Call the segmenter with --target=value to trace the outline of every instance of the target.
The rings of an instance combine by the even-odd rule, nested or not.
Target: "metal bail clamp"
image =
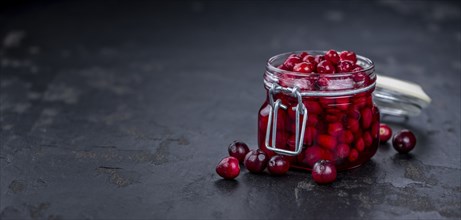
[[[265,145],[266,148],[280,154],[285,155],[294,156],[299,154],[302,149],[306,123],[308,116],[308,112],[305,106],[302,101],[302,97],[297,87],[290,88],[280,86],[274,83],[269,90],[270,111],[269,112],[267,128],[266,130]],[[295,147],[294,151],[282,149],[275,146],[277,133],[277,119],[279,107],[288,111],[292,110],[296,112],[296,116],[295,123],[296,121]],[[283,92],[290,93],[293,97],[297,98],[298,102],[297,106],[292,108],[293,109],[288,109],[286,105],[282,104],[280,99],[277,99],[274,103],[274,98],[273,96],[279,92]],[[300,115],[304,115],[301,128],[299,123],[300,119]],[[269,140],[272,134],[272,146],[269,145]],[[272,127],[272,133],[270,132]]]

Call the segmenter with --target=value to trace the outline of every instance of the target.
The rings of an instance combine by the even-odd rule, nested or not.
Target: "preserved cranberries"
[[[270,128],[269,138],[269,146],[294,152],[296,140],[296,127],[301,130],[303,118],[306,117],[305,131],[302,135],[301,152],[290,159],[290,167],[312,170],[315,163],[321,160],[327,160],[339,170],[353,168],[367,161],[376,153],[379,142],[379,110],[373,103],[372,94],[376,77],[373,71],[373,62],[350,51],[338,52],[331,50],[326,52],[316,51],[307,51],[296,54],[282,54],[269,59],[266,73],[264,77],[266,88],[269,91],[273,85],[285,88],[285,90],[267,94],[267,98],[260,109],[258,119],[258,146],[269,158],[280,153],[271,149],[267,149],[265,145],[267,126],[278,125],[274,134]],[[301,94],[301,100],[307,110],[307,115],[299,115],[300,123],[296,125],[296,108],[298,104],[298,98],[289,90],[294,88]],[[276,123],[273,117],[268,125],[270,112],[274,110],[271,106],[270,96],[286,107],[278,110]],[[273,134],[276,138],[275,143],[271,143]]]

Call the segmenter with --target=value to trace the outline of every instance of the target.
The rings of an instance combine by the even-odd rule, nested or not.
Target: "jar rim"
[[[280,73],[293,75],[296,76],[304,76],[306,77],[319,74],[320,73],[303,73],[294,71],[284,70],[277,67],[273,65],[274,61],[281,58],[282,57],[293,54],[298,54],[303,52],[307,52],[309,54],[323,55],[328,51],[318,50],[301,50],[297,51],[294,51],[282,53],[271,57],[267,60],[266,66],[267,70]],[[374,62],[370,59],[366,57],[360,55],[356,55],[358,61],[365,62],[368,66],[364,69],[362,65],[363,70],[360,70],[352,72],[336,73],[331,74],[327,73],[322,73],[322,76],[331,77],[343,77],[348,76],[361,72],[370,73],[368,72],[373,72],[374,66]]]

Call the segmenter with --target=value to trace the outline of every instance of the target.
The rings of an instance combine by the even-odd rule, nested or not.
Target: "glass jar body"
[[[373,62],[368,58],[357,55],[357,61],[354,65],[360,67],[355,72],[327,74],[311,73],[306,74],[280,69],[279,67],[288,58],[301,52],[297,51],[276,55],[268,60],[264,77],[264,84],[267,92],[265,101],[260,108],[258,118],[258,144],[260,149],[271,157],[277,153],[285,154],[290,161],[291,167],[310,170],[318,160],[329,160],[335,163],[338,170],[343,170],[357,167],[370,159],[376,152],[379,145],[379,132],[380,114],[379,110],[373,102],[372,94],[375,88],[376,80]],[[326,51],[304,51],[311,55],[323,55]],[[295,125],[297,115],[299,120],[299,125]],[[304,126],[302,121],[307,117]]]
[[[316,161],[323,159],[333,161],[336,165],[338,170],[343,170],[356,167],[367,161],[376,153],[379,143],[379,125],[380,121],[379,110],[374,104],[372,100],[372,90],[346,96],[324,97],[303,97],[302,101],[308,111],[301,153],[296,156],[287,156],[289,159],[293,168],[297,168],[310,170]],[[275,95],[275,99],[279,99],[288,106],[288,110],[280,109],[278,111],[277,129],[275,146],[278,148],[295,151],[295,131],[296,133],[295,111],[290,111],[289,109],[297,106],[297,100],[288,94],[279,93]],[[258,147],[270,156],[276,155],[275,152],[266,148],[265,143],[269,113],[271,110],[268,97],[259,109],[258,122]],[[300,122],[305,117],[302,114]],[[272,147],[273,143],[269,142]]]

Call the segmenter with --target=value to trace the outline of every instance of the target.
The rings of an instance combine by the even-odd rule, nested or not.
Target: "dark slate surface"
[[[460,128],[460,82],[461,56],[460,3],[436,1],[310,2],[173,2],[169,3],[138,1],[127,2],[103,1],[48,2],[40,4],[27,1],[15,5],[11,1],[0,8],[1,70],[0,98],[1,152],[0,219],[57,219],[240,218],[325,218],[428,219],[461,219]],[[407,156],[397,155],[390,145],[381,146],[376,156],[360,168],[340,173],[336,182],[329,186],[318,186],[313,182],[309,173],[294,171],[283,177],[250,174],[244,169],[236,181],[222,181],[214,171],[217,161],[226,155],[226,146],[235,139],[240,139],[255,147],[257,111],[263,100],[262,76],[266,59],[274,54],[294,50],[332,48],[353,50],[374,60],[377,71],[421,84],[434,101],[421,115],[405,121],[384,119],[395,129],[410,128],[417,134],[418,144],[413,153]]]

